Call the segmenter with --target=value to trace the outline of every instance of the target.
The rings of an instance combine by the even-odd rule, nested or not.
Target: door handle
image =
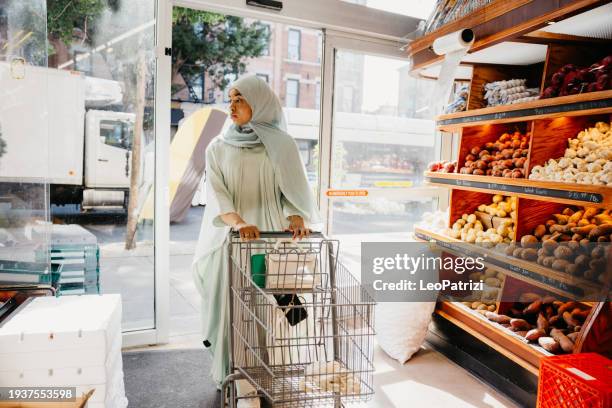
[[[98,159],[99,162],[108,162],[108,159]]]

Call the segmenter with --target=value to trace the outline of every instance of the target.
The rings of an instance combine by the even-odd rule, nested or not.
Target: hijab
[[[287,132],[286,122],[279,99],[265,81],[255,75],[244,77],[232,84],[231,88],[240,92],[252,109],[252,117],[249,123],[243,126],[231,125],[220,139],[225,143],[240,147],[254,147],[262,143],[271,162],[282,193],[291,204],[300,212],[304,219],[311,227],[315,224],[320,224],[320,218],[312,190],[308,182],[305,170],[296,142]],[[230,227],[221,228],[214,225],[214,220],[219,214],[219,206],[213,189],[206,179],[206,185],[207,203],[195,255],[194,262],[222,245]]]
[[[232,124],[228,131],[223,135],[223,141],[228,144],[239,147],[251,147],[258,146],[262,143],[258,136],[254,131],[249,125],[238,126],[234,124]]]
[[[237,90],[245,99],[252,109],[252,117],[246,128],[247,132],[252,129],[255,136],[251,133],[245,133],[245,129],[233,124],[228,129],[223,136],[224,141],[231,144],[248,145],[255,143],[258,139],[264,146],[271,161],[283,195],[290,201],[309,223],[319,223],[320,219],[316,203],[306,176],[305,169],[296,142],[287,132],[286,123],[279,98],[264,80],[257,76],[252,75],[241,78],[230,87]]]

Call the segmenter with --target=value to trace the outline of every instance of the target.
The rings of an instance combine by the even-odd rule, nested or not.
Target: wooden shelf
[[[539,100],[515,104],[484,108],[442,115],[437,118],[437,127],[439,131],[454,132],[461,128],[470,126],[514,122],[543,118],[551,118],[565,116],[579,116],[612,113],[612,89],[607,91],[593,92]]]
[[[464,330],[497,351],[536,375],[538,375],[540,358],[552,355],[540,347],[528,344],[524,339],[510,331],[490,321],[459,303],[451,302],[439,302],[436,309],[436,313]]]
[[[434,242],[441,248],[459,255],[483,255],[485,265],[513,277],[570,299],[582,298],[591,301],[596,301],[606,296],[602,294],[602,286],[582,278],[574,277],[534,263],[511,257],[493,250],[471,244],[415,226],[414,233],[415,238],[427,242]]]
[[[525,179],[515,179],[499,177],[470,175],[466,174],[434,172],[425,172],[426,181],[432,185],[464,190],[506,195],[510,194],[531,199],[539,199],[572,205],[585,206],[595,206],[603,208],[612,208],[612,188],[605,186],[590,185],[549,181],[540,181]]]
[[[559,21],[577,14],[591,9],[606,3],[606,0],[590,0],[543,2],[524,0],[497,0],[439,28],[434,31],[414,40],[407,49],[407,53],[413,60],[413,72],[417,72],[426,67],[443,62],[443,57],[434,53],[432,49],[433,40],[441,36],[451,33],[460,29],[469,28],[473,30],[476,40],[470,49],[471,53],[482,50],[504,41],[511,41],[545,26],[550,21]]]

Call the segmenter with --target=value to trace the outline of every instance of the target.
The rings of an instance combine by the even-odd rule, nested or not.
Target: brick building
[[[281,103],[287,108],[320,109],[321,81],[321,64],[323,49],[321,31],[270,22],[262,22],[270,32],[269,46],[265,55],[247,61],[246,74],[255,74],[266,80],[281,99]],[[352,54],[344,54],[338,58],[353,58],[351,62],[339,64],[343,69],[342,75],[338,75],[335,93],[338,102],[337,107],[338,111],[351,112],[359,111],[362,102],[361,91],[363,79],[363,56]],[[202,76],[191,83],[193,91],[191,95],[187,87],[172,95],[173,101],[189,101],[207,104],[222,104],[227,102],[227,90],[223,92],[214,86],[203,69]],[[186,85],[180,76],[172,81],[176,85]],[[229,76],[230,82],[235,77]]]

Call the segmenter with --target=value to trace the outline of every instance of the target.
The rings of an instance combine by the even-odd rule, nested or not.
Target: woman
[[[233,123],[222,137],[215,138],[206,150],[206,179],[207,203],[193,265],[193,275],[195,283],[202,297],[202,325],[204,342],[212,352],[213,360],[211,374],[218,387],[229,372],[229,319],[228,260],[227,240],[230,229],[239,231],[241,239],[250,240],[259,238],[259,231],[292,231],[294,238],[302,238],[310,233],[308,226],[319,222],[318,212],[295,141],[286,132],[286,126],[279,99],[263,80],[255,76],[249,76],[239,80],[232,85],[230,92],[230,112]]]

